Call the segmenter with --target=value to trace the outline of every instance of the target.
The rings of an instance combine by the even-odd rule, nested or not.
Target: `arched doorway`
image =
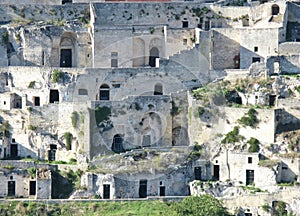
[[[272,5],[272,15],[278,15],[280,10],[278,5],[274,4],[276,5]]]
[[[106,84],[102,84],[100,87],[99,99],[102,100],[109,100],[110,98],[110,93],[109,86]]]
[[[149,63],[149,64],[151,67],[155,67],[156,65],[156,58],[159,58],[159,52],[158,48],[154,47],[150,50]]]
[[[112,150],[113,152],[118,153],[124,152],[123,143],[123,137],[122,139],[121,135],[117,134],[113,137]]]
[[[72,67],[76,66],[75,57],[76,50],[75,52],[76,46],[76,34],[71,32],[65,32],[62,36],[60,42],[60,67]]]
[[[186,128],[182,127],[179,126],[179,127],[174,128],[172,131],[172,145],[175,146],[187,146],[189,145],[188,136],[188,132]]]
[[[154,88],[154,95],[163,95],[163,88],[162,84],[159,83],[155,85]]]

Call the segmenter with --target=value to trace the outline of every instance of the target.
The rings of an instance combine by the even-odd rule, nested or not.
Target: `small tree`
[[[190,196],[185,198],[181,203],[175,204],[174,209],[177,213],[180,216],[185,216],[189,215],[194,216],[224,216],[229,215],[225,208],[223,207],[221,202],[212,196],[207,194],[203,194],[205,195],[195,196]]]

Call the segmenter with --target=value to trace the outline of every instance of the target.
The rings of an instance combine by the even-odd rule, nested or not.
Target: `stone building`
[[[238,124],[238,120],[247,114],[249,108],[220,107],[216,109],[210,105],[205,104],[203,117],[194,114],[198,106],[190,94],[191,90],[222,79],[263,75],[267,77],[276,74],[280,78],[275,82],[272,94],[276,99],[271,108],[257,110],[258,125],[254,127],[240,127],[240,134],[247,139],[253,137],[260,140],[262,149],[268,154],[268,146],[276,142],[276,134],[299,129],[299,110],[292,108],[299,105],[299,100],[294,103],[285,99],[288,95],[281,76],[285,72],[299,73],[298,33],[300,9],[295,3],[280,1],[248,4],[242,7],[227,6],[200,2],[136,3],[110,3],[70,4],[75,3],[88,3],[84,1],[53,1],[47,7],[29,4],[19,8],[1,3],[0,26],[1,41],[0,48],[0,107],[3,120],[8,121],[9,133],[2,137],[1,159],[24,157],[54,161],[64,161],[77,160],[78,165],[89,164],[92,168],[82,176],[81,186],[86,189],[82,194],[74,192],[73,197],[92,196],[97,195],[104,199],[131,198],[144,198],[148,196],[177,196],[190,195],[189,182],[196,180],[206,181],[210,180],[239,182],[243,185],[274,186],[280,182],[293,182],[299,173],[299,162],[280,158],[273,168],[260,166],[260,153],[249,153],[238,148],[238,144],[233,144],[231,149],[226,152],[217,137],[230,132]],[[0,196],[34,197],[38,199],[50,199],[55,186],[53,182],[54,174],[49,167],[45,168],[30,164],[37,169],[35,179],[28,175],[28,167],[9,170],[3,162],[0,189]],[[257,89],[245,97],[247,105],[270,105],[270,95]],[[197,143],[206,147],[198,150]]]

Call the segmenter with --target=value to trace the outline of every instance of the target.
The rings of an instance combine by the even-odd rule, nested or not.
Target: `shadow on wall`
[[[213,51],[212,54],[211,62],[214,70],[233,69],[244,69],[248,68],[252,63],[259,62],[263,62],[263,57],[258,54],[259,47],[254,47],[253,50],[250,50],[242,46],[241,46],[239,42],[234,40],[229,37],[236,37],[236,34],[243,34],[247,33],[242,31],[237,33],[237,30],[233,29],[229,31],[226,31],[226,35],[217,29],[212,31],[213,43],[211,49]]]
[[[276,134],[281,134],[279,133],[291,131],[298,130],[300,129],[300,119],[299,119],[293,115],[287,112],[283,109],[278,109],[276,110],[275,111],[275,128],[276,126],[275,130]]]

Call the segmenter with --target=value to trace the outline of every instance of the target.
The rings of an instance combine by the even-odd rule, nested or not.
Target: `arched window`
[[[280,10],[278,5],[274,4],[276,5],[272,5],[272,15],[278,15]]]
[[[102,84],[100,87],[100,100],[109,100],[110,98],[109,86],[106,84]]]
[[[163,86],[162,85],[158,83],[158,85],[157,83],[154,87],[154,95],[163,95]]]
[[[123,138],[118,134],[117,134],[113,137],[112,150],[112,151],[116,153],[120,153],[124,151],[123,146]]]
[[[150,50],[149,63],[149,64],[151,67],[155,67],[156,65],[156,58],[159,58],[159,52],[158,48],[154,47]]]

